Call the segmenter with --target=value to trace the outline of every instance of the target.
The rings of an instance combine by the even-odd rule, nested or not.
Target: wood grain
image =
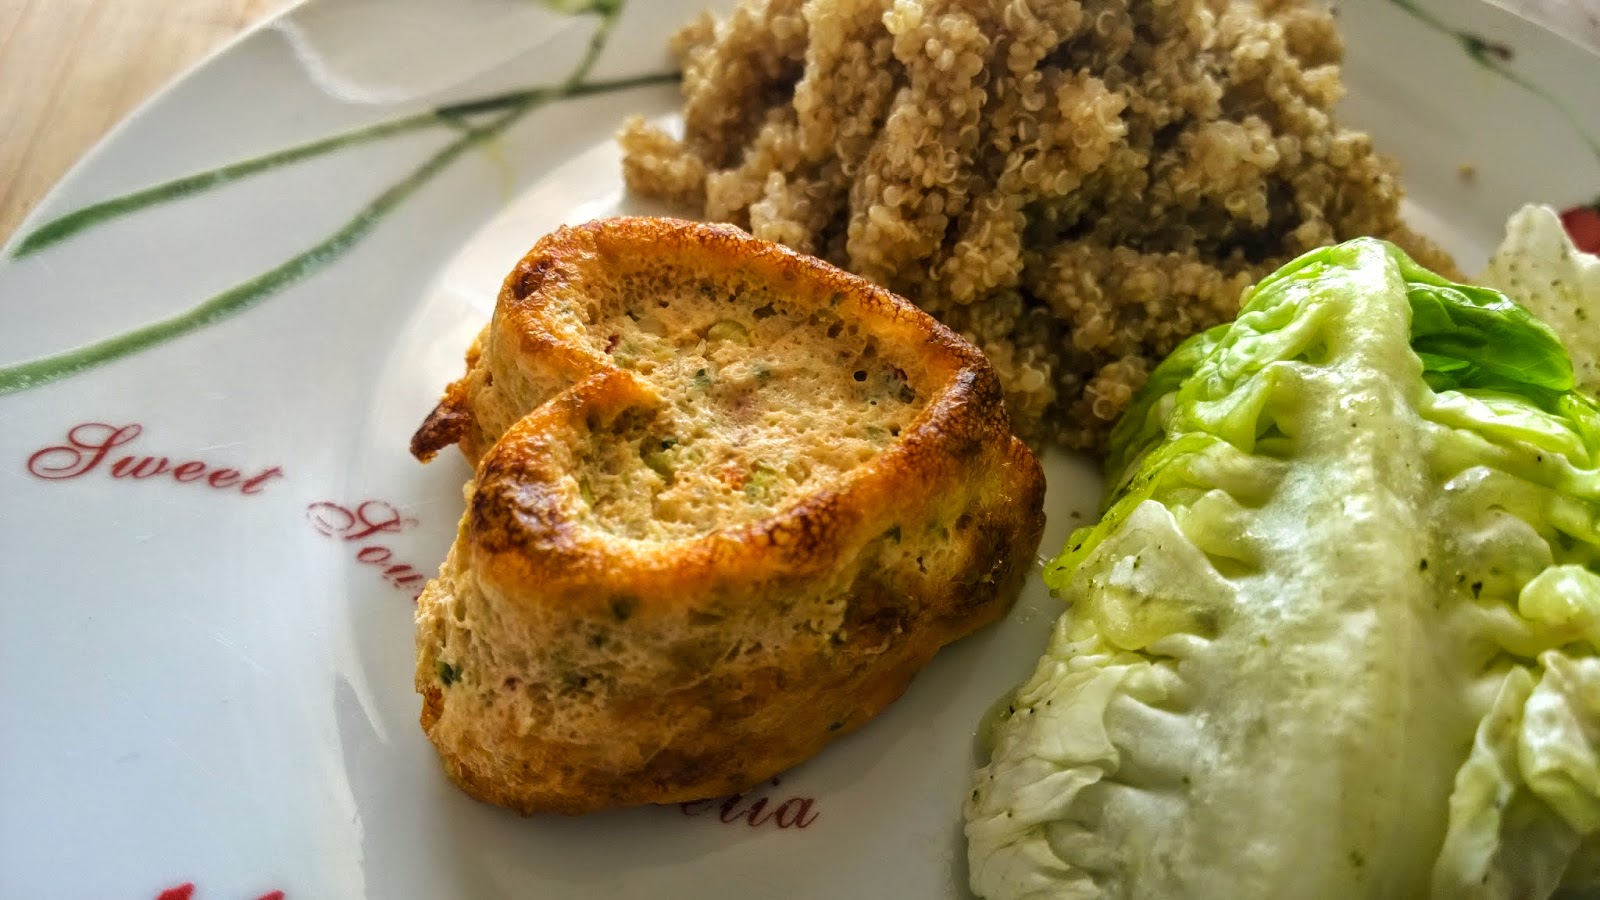
[[[0,0],[0,174],[0,242],[9,237],[21,220],[61,176],[91,145],[138,104],[231,36],[291,4],[283,0]]]

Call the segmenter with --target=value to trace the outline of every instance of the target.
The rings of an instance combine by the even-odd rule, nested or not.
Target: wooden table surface
[[[0,174],[0,241],[5,240],[43,195],[90,146],[140,102],[238,32],[289,5],[288,0],[0,0]]]
[[[287,6],[293,0],[0,0],[0,179],[0,241],[4,241],[33,206],[77,158],[138,103],[230,37]],[[1558,30],[1600,47],[1600,0],[1499,0],[1502,5],[1545,19]]]

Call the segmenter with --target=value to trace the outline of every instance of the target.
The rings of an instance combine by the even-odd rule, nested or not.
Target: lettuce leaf
[[[1482,283],[1504,292],[1558,332],[1571,355],[1579,388],[1591,394],[1600,392],[1600,258],[1576,250],[1557,213],[1547,206],[1530,205],[1518,211],[1508,222],[1506,236],[1481,277]]]
[[[987,898],[1536,898],[1600,889],[1600,549],[1600,405],[1574,386],[1574,369],[1561,337],[1501,292],[1445,281],[1382,241],[1363,239],[1305,254],[1251,289],[1237,321],[1191,339],[1156,369],[1114,433],[1108,463],[1109,503],[1101,522],[1075,532],[1044,578],[1069,603],[1036,670],[995,719],[966,810],[972,890]]]

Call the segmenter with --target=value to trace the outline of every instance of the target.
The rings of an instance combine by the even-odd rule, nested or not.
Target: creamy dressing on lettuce
[[[1112,500],[1101,522],[1074,534],[1045,577],[1069,604],[1036,670],[989,726],[990,760],[977,772],[966,812],[972,889],[985,898],[1523,898],[1600,887],[1600,575],[1600,406],[1575,388],[1571,359],[1554,332],[1497,291],[1445,282],[1381,241],[1359,240],[1307,254],[1256,286],[1237,321],[1190,340],[1157,369],[1112,438]]]

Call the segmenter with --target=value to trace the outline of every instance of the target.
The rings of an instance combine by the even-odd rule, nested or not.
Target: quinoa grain
[[[1367,136],[1335,125],[1340,44],[1330,13],[1302,0],[1082,0],[745,0],[724,20],[702,15],[672,40],[684,72],[684,137],[679,141],[635,119],[621,134],[626,182],[633,191],[692,205],[699,213],[829,260],[911,299],[985,350],[1003,380],[1013,422],[1025,437],[1097,449],[1149,370],[1188,335],[1233,317],[1244,288],[1301,252],[1363,234],[1394,239],[1426,265],[1453,272],[1449,259],[1399,221],[1400,189],[1393,164],[1375,153]]]

